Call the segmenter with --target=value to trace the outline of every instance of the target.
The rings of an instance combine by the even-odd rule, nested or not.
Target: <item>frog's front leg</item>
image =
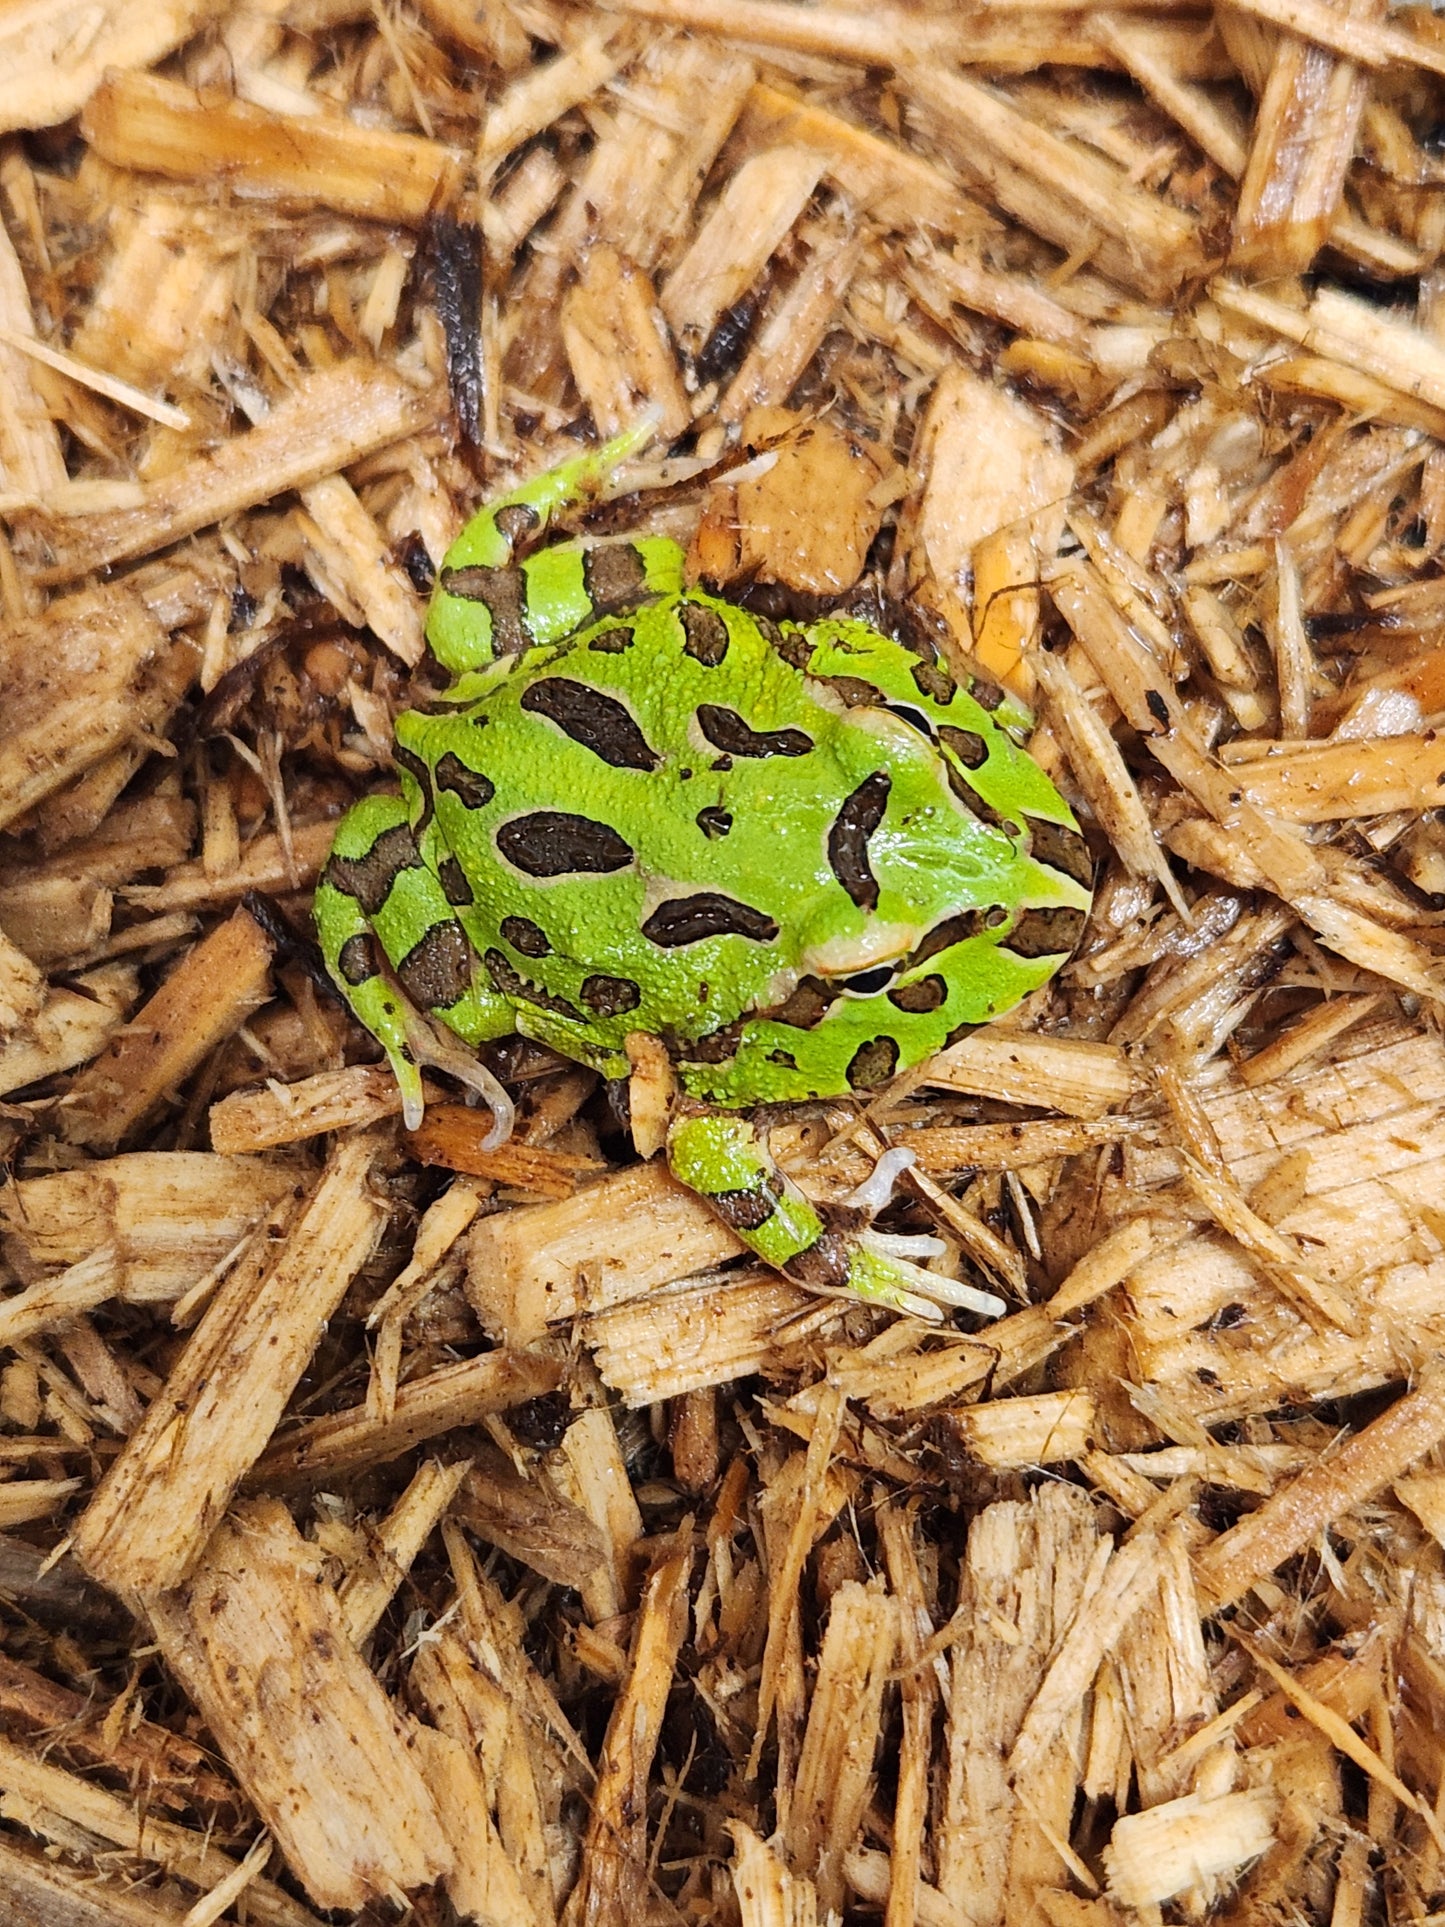
[[[683,552],[667,538],[645,537],[618,544],[562,543],[518,560],[525,547],[537,545],[559,512],[580,504],[604,486],[626,459],[653,437],[656,423],[646,417],[609,441],[530,479],[479,509],[444,556],[427,624],[427,641],[438,662],[457,675],[565,636],[601,615],[682,589]]]
[[[870,1181],[845,1207],[819,1210],[778,1167],[759,1132],[745,1117],[689,1107],[674,1118],[667,1136],[667,1157],[674,1176],[705,1200],[741,1241],[787,1278],[811,1290],[852,1293],[862,1299],[934,1321],[944,1316],[939,1305],[957,1306],[994,1317],[1006,1310],[1004,1302],[963,1282],[924,1270],[908,1256],[943,1251],[938,1241],[891,1237],[868,1229],[870,1218],[886,1201],[900,1160],[911,1155],[887,1153]]]
[[[329,859],[317,887],[314,912],[325,965],[346,1003],[382,1045],[402,1093],[405,1126],[415,1130],[423,1115],[421,1065],[430,1063],[455,1075],[482,1095],[495,1115],[487,1146],[503,1142],[511,1130],[512,1104],[504,1088],[469,1052],[445,1047],[419,1013],[437,1017],[469,1046],[514,1029],[512,1007],[478,977],[475,954],[437,876],[423,861],[402,797],[378,794],[359,801],[341,820]]]

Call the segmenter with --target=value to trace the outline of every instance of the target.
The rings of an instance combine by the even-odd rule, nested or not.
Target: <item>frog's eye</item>
[[[935,733],[932,725],[924,714],[913,706],[889,701],[884,706],[887,712],[908,724],[930,741],[935,740]]]
[[[897,964],[881,964],[834,981],[837,989],[846,995],[863,996],[873,996],[885,990],[892,982],[897,972]]]

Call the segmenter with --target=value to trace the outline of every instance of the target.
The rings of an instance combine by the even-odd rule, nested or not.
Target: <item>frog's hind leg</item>
[[[526,481],[483,508],[468,523],[444,557],[427,625],[427,640],[436,659],[455,674],[482,667],[493,660],[562,638],[601,615],[682,588],[682,551],[671,541],[656,537],[616,544],[565,543],[519,559],[527,549],[536,549],[557,514],[598,492],[627,458],[654,436],[655,421],[646,416],[609,441]]]
[[[943,1317],[939,1304],[958,1306],[995,1317],[1007,1308],[1002,1301],[963,1282],[924,1270],[911,1258],[943,1251],[938,1241],[891,1237],[868,1230],[868,1219],[886,1202],[901,1159],[911,1162],[911,1153],[885,1154],[873,1178],[843,1207],[822,1213],[777,1166],[759,1132],[742,1116],[690,1109],[675,1117],[667,1135],[667,1155],[673,1175],[704,1199],[743,1243],[790,1280],[815,1291],[851,1293],[865,1300],[935,1321]]]
[[[416,1129],[424,1110],[420,1067],[428,1062],[457,1076],[484,1097],[495,1115],[489,1145],[504,1141],[511,1128],[512,1104],[501,1084],[468,1053],[442,1044],[419,1013],[437,1017],[469,1045],[513,1029],[512,1008],[478,977],[475,955],[436,874],[425,865],[401,797],[382,795],[364,798],[343,817],[316,892],[314,912],[326,969],[360,1022],[379,1039],[401,1090],[406,1128]]]

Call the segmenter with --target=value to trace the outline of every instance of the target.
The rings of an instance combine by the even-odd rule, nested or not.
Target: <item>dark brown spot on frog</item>
[[[474,895],[469,880],[456,856],[448,856],[437,865],[437,874],[447,901],[455,907],[470,906],[474,901]]]
[[[972,786],[963,773],[950,759],[945,758],[945,771],[951,792],[966,811],[987,826],[997,829],[1012,840],[1017,840],[1021,833],[1019,825],[1003,816]]]
[[[495,786],[487,776],[471,769],[450,749],[440,758],[435,767],[434,778],[437,789],[456,795],[468,810],[479,810],[485,808],[495,796]]]
[[[630,979],[597,973],[585,978],[580,989],[581,1001],[595,1014],[602,1017],[614,1017],[637,1009],[641,1001],[640,987]]]
[[[809,1031],[820,1022],[839,994],[816,976],[803,976],[784,1003],[758,1014],[768,1020]]]
[[[496,845],[503,857],[522,873],[535,877],[551,877],[574,873],[607,874],[625,868],[633,859],[633,849],[611,826],[580,815],[559,811],[538,811],[512,819],[497,828]]]
[[[775,1212],[777,1196],[781,1189],[780,1180],[770,1174],[760,1179],[756,1187],[709,1193],[707,1201],[727,1225],[739,1233],[755,1232],[768,1222]]]
[[[795,629],[784,632],[767,618],[759,615],[753,615],[753,620],[780,658],[797,672],[806,672],[815,651],[815,645],[806,633]]]
[[[884,819],[892,779],[886,770],[872,773],[846,798],[830,828],[826,847],[831,868],[853,904],[867,913],[877,909],[880,888],[869,864],[868,841]]]
[[[849,1086],[855,1090],[872,1088],[884,1082],[894,1074],[899,1058],[899,1046],[893,1038],[884,1036],[873,1039],[860,1046],[851,1059],[846,1073]]]
[[[610,767],[650,772],[658,768],[662,759],[653,751],[624,703],[588,685],[563,677],[543,677],[530,684],[520,697],[520,709],[550,720],[570,739],[591,752]]]
[[[847,708],[877,706],[884,700],[876,686],[862,678],[838,674],[812,679],[820,685],[832,691]]]
[[[414,1003],[426,1010],[444,1009],[454,1004],[467,993],[472,983],[473,953],[460,923],[450,919],[432,925],[395,968],[397,978]]]
[[[417,786],[421,800],[421,813],[413,828],[413,835],[419,843],[434,814],[434,800],[431,784],[431,772],[422,758],[395,740],[392,749],[393,760],[412,777]]]
[[[921,694],[942,706],[951,702],[956,692],[957,686],[953,678],[940,663],[920,660],[910,666],[911,677]]]
[[[969,693],[977,704],[987,711],[991,712],[1001,707],[1006,694],[1000,685],[987,678],[975,678],[970,687]]]
[[[1044,956],[1072,953],[1081,938],[1086,913],[1074,907],[1051,907],[1029,910],[1022,914],[1002,946],[1022,957],[1031,959]]]
[[[524,1002],[559,1016],[582,1022],[582,1014],[570,1001],[523,977],[498,949],[490,948],[484,954],[483,962],[495,989],[514,1002]]]
[[[909,1014],[927,1014],[940,1009],[947,1000],[948,986],[940,975],[932,974],[927,977],[909,984],[897,986],[887,992],[888,1000],[899,1010]]]
[[[583,560],[583,580],[586,594],[600,616],[637,604],[648,595],[645,562],[639,550],[630,542],[603,545],[586,550]]]
[[[746,758],[799,757],[808,754],[814,746],[811,738],[802,730],[790,727],[777,730],[755,731],[736,710],[713,704],[700,704],[696,712],[698,726],[705,739],[715,748],[727,755]]]
[[[536,509],[526,503],[511,503],[498,508],[493,515],[494,524],[514,550],[519,543],[540,526],[540,517]]]
[[[1030,853],[1036,861],[1059,871],[1087,889],[1092,884],[1093,862],[1087,843],[1079,832],[1066,826],[1030,817],[1027,821],[1030,840]]]
[[[388,896],[395,878],[402,870],[422,867],[422,860],[409,824],[400,824],[382,833],[363,856],[350,858],[333,853],[326,867],[325,878],[334,888],[356,900],[367,917],[377,915]]]
[[[635,631],[631,626],[614,625],[600,631],[590,639],[587,646],[590,651],[606,654],[621,654],[631,648],[635,641]]]
[[[500,926],[500,935],[521,954],[533,959],[540,959],[551,954],[552,946],[544,931],[533,921],[525,917],[512,915],[504,918]]]
[[[718,611],[704,604],[684,601],[678,604],[676,612],[684,633],[683,653],[704,667],[715,668],[722,664],[728,652],[729,634],[725,621]]]
[[[747,1020],[740,1019],[704,1036],[680,1046],[677,1054],[681,1060],[716,1066],[735,1057],[742,1040]]]
[[[976,732],[949,725],[939,725],[937,733],[939,739],[966,770],[977,770],[988,760],[989,750],[986,740]]]
[[[849,1268],[849,1247],[847,1239],[837,1230],[828,1230],[780,1267],[788,1278],[808,1289],[827,1292],[837,1292],[846,1288]]]
[[[718,892],[699,892],[687,897],[665,900],[656,907],[642,925],[642,934],[659,947],[676,948],[721,935],[737,935],[763,943],[777,938],[779,925],[767,913]]]
[[[954,916],[933,927],[925,936],[907,961],[904,969],[912,969],[959,943],[977,937],[983,928],[983,915],[981,910],[975,909]]]
[[[525,580],[522,570],[514,566],[496,568],[472,565],[442,572],[441,585],[444,592],[463,599],[482,604],[488,611],[491,622],[491,646],[497,656],[519,654],[532,646],[534,639],[527,616]]]
[[[718,806],[706,806],[697,813],[695,820],[704,835],[711,841],[724,837],[730,833],[733,823],[733,818],[730,812]]]
[[[356,987],[380,974],[375,942],[369,933],[362,932],[352,936],[342,945],[337,957],[337,967],[344,981],[352,987]]]

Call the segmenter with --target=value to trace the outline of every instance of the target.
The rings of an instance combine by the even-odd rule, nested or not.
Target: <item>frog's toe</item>
[[[869,1178],[848,1195],[844,1202],[864,1212],[869,1219],[878,1215],[890,1202],[899,1177],[916,1163],[916,1153],[904,1147],[892,1147],[880,1156]]]

